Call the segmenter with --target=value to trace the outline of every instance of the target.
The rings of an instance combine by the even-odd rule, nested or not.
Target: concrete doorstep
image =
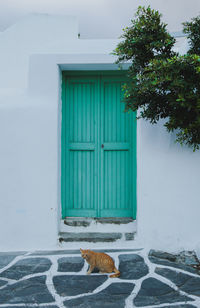
[[[59,234],[59,243],[66,242],[91,242],[95,243],[102,242],[114,242],[119,240],[126,241],[134,240],[135,232],[136,234],[136,222],[129,218],[91,218],[73,217],[69,217],[62,221],[61,222],[61,230]]]

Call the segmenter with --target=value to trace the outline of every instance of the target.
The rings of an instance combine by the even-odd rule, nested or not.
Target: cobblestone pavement
[[[80,256],[79,250],[65,250],[30,253],[0,253],[0,307],[8,308],[27,307],[59,308],[71,307],[91,308],[154,307],[172,307],[176,308],[181,307],[200,307],[200,271],[191,265],[198,264],[198,262],[193,254],[183,254],[175,255],[151,250],[150,252],[143,250],[112,250],[103,250],[114,258],[116,266],[120,269],[121,275],[119,278],[110,278],[106,275],[95,272],[88,276],[86,273],[88,266]]]

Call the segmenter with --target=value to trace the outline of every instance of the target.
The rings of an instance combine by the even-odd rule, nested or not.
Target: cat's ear
[[[83,251],[80,247],[80,251],[83,252]]]

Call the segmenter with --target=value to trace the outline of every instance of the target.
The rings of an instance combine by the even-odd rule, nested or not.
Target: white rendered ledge
[[[29,74],[28,91],[30,95],[36,95],[49,97],[53,98],[58,98],[59,93],[61,84],[61,71],[66,70],[118,70],[119,66],[115,62],[116,58],[112,55],[108,54],[56,54],[52,55],[48,54],[40,54],[36,55],[32,55],[30,58],[29,67]],[[128,68],[128,63],[123,66],[124,69]]]

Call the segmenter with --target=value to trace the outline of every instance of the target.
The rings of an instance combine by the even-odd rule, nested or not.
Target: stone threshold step
[[[95,242],[93,243],[102,242],[114,242],[118,240],[122,240],[122,239],[126,241],[130,240],[134,240],[134,233],[113,233],[93,232],[83,232],[79,233],[69,232],[60,232],[59,235],[59,242]]]
[[[30,256],[40,256],[57,255],[72,255],[76,254],[80,255],[80,249],[65,249],[63,250],[42,251],[37,251],[30,253]],[[123,254],[124,253],[130,253],[130,252],[134,253],[140,251],[142,251],[143,248],[127,249],[123,248],[123,249],[114,248],[116,249],[109,248],[103,249],[95,249],[95,248],[91,250],[98,252],[111,253],[118,253],[118,252]],[[9,254],[8,252],[7,254]]]
[[[108,217],[98,218],[80,217],[66,217],[64,220],[64,224],[69,226],[76,227],[74,226],[81,227],[87,227],[93,222],[101,224],[115,224],[119,225],[123,224],[127,224],[134,221],[133,220],[133,219],[128,217],[124,217],[120,218],[116,217]]]

